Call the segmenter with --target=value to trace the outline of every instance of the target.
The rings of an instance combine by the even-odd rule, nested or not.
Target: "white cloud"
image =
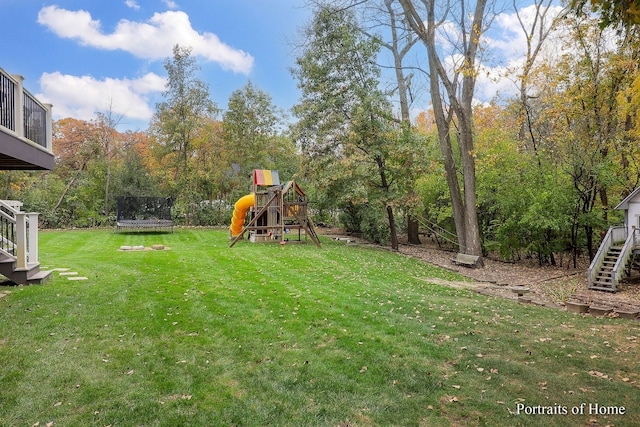
[[[166,8],[173,9],[177,9],[178,7],[177,3],[175,1],[171,0],[163,0],[163,3],[168,7]]]
[[[191,48],[193,54],[209,61],[218,63],[221,67],[239,73],[248,74],[253,67],[254,59],[251,55],[241,50],[235,49],[224,43],[213,33],[208,32],[200,33],[193,29],[188,15],[181,11],[169,11],[162,13],[156,13],[146,22],[136,22],[124,19],[118,23],[112,34],[102,33],[100,21],[92,18],[89,12],[82,10],[72,11],[53,6],[42,7],[38,16],[38,22],[47,27],[60,37],[77,40],[83,45],[109,50],[124,50],[140,58],[155,60],[163,59],[172,56],[172,49],[176,44]]]
[[[147,121],[153,116],[153,111],[149,105],[149,96],[164,90],[166,82],[164,78],[153,73],[149,73],[137,79],[110,79],[98,80],[91,76],[80,76],[65,75],[59,72],[43,73],[40,79],[41,94],[36,95],[38,99],[55,105],[53,111],[55,116],[61,118],[71,117],[83,120],[93,120],[98,112],[110,112],[117,116],[121,116],[129,120]]]
[[[478,72],[475,88],[475,95],[478,100],[486,102],[496,98],[512,97],[516,95],[517,89],[516,79],[521,72],[526,57],[527,47],[527,36],[522,26],[529,32],[535,23],[537,29],[533,33],[532,46],[537,45],[540,32],[541,18],[536,15],[536,9],[534,5],[521,8],[518,12],[507,12],[498,14],[492,19],[491,27],[482,36],[481,44],[482,50],[480,59],[477,66]],[[462,39],[459,27],[451,21],[444,21],[438,28],[436,35],[436,41],[438,48],[443,55],[443,64],[450,75],[462,65],[464,59],[459,50]],[[543,61],[547,58],[557,56],[558,42],[552,42],[552,38],[557,37],[558,31],[550,35],[539,55],[538,61]],[[559,6],[550,6],[542,23],[545,29],[549,28],[553,21],[564,9]]]
[[[516,78],[522,71],[527,52],[527,36],[523,27],[530,33],[535,22],[536,30],[532,34],[531,46],[535,46],[539,43],[540,25],[544,26],[545,32],[553,21],[564,9],[559,6],[551,6],[547,12],[543,22],[540,16],[536,16],[536,7],[532,5],[519,10],[519,18],[516,12],[498,14],[495,18],[491,30],[483,35],[482,43],[485,48],[485,62],[480,68],[476,86],[476,96],[485,100],[489,100],[497,96],[508,97],[516,96],[517,92]],[[557,32],[549,35],[536,61],[543,61],[547,58],[558,54],[553,52],[559,45],[551,40],[557,36]]]
[[[140,8],[139,4],[134,0],[125,0],[125,5],[130,8],[137,10],[141,9]]]

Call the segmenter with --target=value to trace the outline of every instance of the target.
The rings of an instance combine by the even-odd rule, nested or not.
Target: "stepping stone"
[[[589,313],[595,316],[605,316],[612,312],[613,310],[612,308],[599,306],[590,306],[589,309]]]
[[[83,276],[76,276],[72,277],[69,277],[66,279],[74,281],[88,280],[88,278]]]
[[[614,309],[614,312],[617,313],[620,318],[635,319],[638,317],[639,311],[637,310]]]
[[[78,273],[76,272],[62,272],[61,271],[60,276],[71,276],[78,275]]]
[[[574,313],[584,313],[588,312],[589,308],[589,305],[587,304],[576,301],[566,301],[565,305],[568,311]]]
[[[69,268],[54,268],[50,270],[53,271],[57,271],[61,272],[68,271],[71,269]]]
[[[132,246],[130,246],[124,245],[120,247],[120,250],[125,251],[132,250]]]
[[[523,295],[527,293],[531,290],[527,287],[523,286],[513,286],[509,289],[511,289],[511,291],[515,293],[520,297],[525,296]]]

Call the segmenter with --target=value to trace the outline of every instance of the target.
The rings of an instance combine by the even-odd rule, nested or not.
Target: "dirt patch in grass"
[[[161,244],[155,244],[150,247],[146,247],[142,245],[138,246],[120,246],[118,250],[118,251],[125,252],[148,251],[159,251],[168,250],[172,249]]]

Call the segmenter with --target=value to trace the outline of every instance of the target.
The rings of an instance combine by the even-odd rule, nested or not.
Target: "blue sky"
[[[287,110],[299,99],[296,84],[289,71],[294,62],[293,41],[298,37],[299,29],[309,18],[310,11],[304,8],[303,0],[0,0],[0,67],[10,73],[23,75],[25,88],[42,100],[53,104],[54,119],[69,117],[92,120],[96,113],[112,111],[115,117],[121,117],[119,129],[145,130],[156,102],[160,101],[166,74],[162,62],[171,55],[174,44],[191,47],[201,69],[198,77],[209,85],[211,97],[221,109],[226,109],[228,98],[233,91],[241,88],[249,81],[271,95],[274,104]]]
[[[274,104],[287,112],[299,99],[296,83],[289,70],[294,64],[294,42],[300,38],[300,30],[312,16],[305,0],[0,0],[0,67],[10,73],[23,75],[25,88],[41,100],[53,104],[54,119],[69,117],[86,120],[95,119],[97,113],[111,113],[119,122],[118,130],[145,130],[165,87],[163,60],[172,56],[173,45],[189,46],[201,69],[198,77],[209,85],[211,98],[225,111],[232,91],[242,88],[249,81],[271,95]],[[476,90],[477,102],[487,102],[497,96],[509,96],[514,90],[514,76],[523,62],[526,40],[514,11],[506,9],[494,17],[491,31],[485,35],[486,63],[481,65]],[[414,88],[413,116],[429,107],[428,86],[423,79]],[[517,2],[524,23],[533,22],[533,10],[526,1]],[[442,30],[441,45],[444,50],[456,34],[446,24]],[[451,54],[444,62],[452,67],[460,60],[452,47]],[[424,64],[426,56],[418,49],[413,55],[417,65]]]

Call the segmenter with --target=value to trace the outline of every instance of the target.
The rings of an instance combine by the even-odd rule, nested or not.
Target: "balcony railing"
[[[12,75],[0,68],[0,127],[19,138],[33,143],[52,153],[51,122],[51,106],[40,102],[23,87],[23,77],[18,75]]]
[[[0,200],[0,256],[4,255],[15,260],[17,269],[22,270],[28,269],[30,265],[39,263],[38,244],[38,213],[26,213],[21,211],[22,203],[17,201],[9,200]]]

